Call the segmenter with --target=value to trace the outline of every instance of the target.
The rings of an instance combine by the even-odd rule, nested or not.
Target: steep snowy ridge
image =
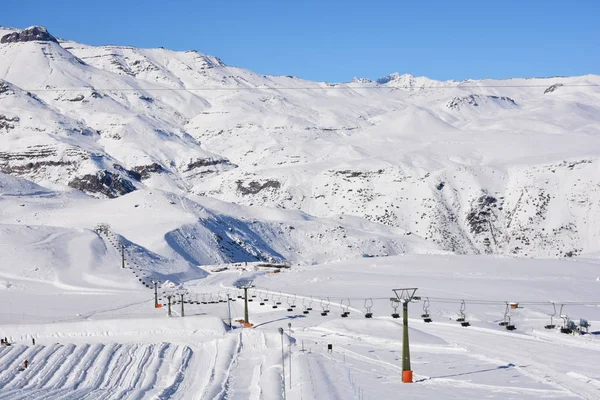
[[[188,219],[165,229],[148,249],[197,264],[260,259],[310,263],[356,256],[448,251],[471,254],[486,253],[525,256],[562,257],[600,251],[600,189],[597,178],[600,165],[600,76],[491,80],[439,81],[395,73],[375,81],[360,78],[348,83],[314,82],[287,76],[269,76],[227,65],[217,58],[194,51],[180,52],[160,48],[145,49],[123,46],[90,46],[66,40],[37,40],[33,31],[22,33],[27,40],[0,43],[0,171],[57,191],[77,189],[95,198],[141,196],[164,191],[175,199],[189,198]],[[222,201],[248,206],[245,217],[255,222],[241,221]],[[263,207],[289,210],[280,228]],[[204,201],[212,202],[210,215],[189,211]],[[336,237],[340,244],[329,250],[315,244]],[[308,217],[303,223],[290,223],[296,209]],[[85,200],[78,199],[72,210],[88,207]],[[0,35],[13,35],[18,31],[0,27]],[[86,221],[88,230],[100,221]]]

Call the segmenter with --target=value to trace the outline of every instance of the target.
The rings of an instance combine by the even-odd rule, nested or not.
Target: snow
[[[168,319],[164,308],[154,309],[150,290],[110,288],[120,296],[39,286],[30,279],[11,277],[14,287],[0,292],[0,300],[11,313],[21,314],[19,323],[2,323],[0,331],[13,345],[0,349],[2,393],[7,398],[33,394],[41,398],[81,398],[83,392],[89,397],[117,398],[131,392],[138,398],[154,398],[159,392],[174,398],[280,398],[282,388],[280,327],[284,328],[283,345],[287,381],[291,349],[292,385],[287,398],[352,398],[359,391],[372,398],[451,398],[597,398],[600,389],[596,375],[600,347],[593,327],[600,323],[600,309],[594,296],[598,289],[596,260],[528,260],[488,256],[414,255],[340,262],[294,268],[278,273],[227,271],[214,273],[205,278],[185,282],[188,292],[236,296],[235,282],[254,278],[255,289],[251,289],[250,318],[255,327],[227,330],[227,304],[185,305],[186,317],[179,317],[180,304],[173,305],[174,316]],[[415,384],[401,384],[402,323],[390,317],[392,289],[401,286],[419,286],[417,294],[430,297],[431,324],[421,322],[422,301],[409,304],[411,355]],[[569,305],[562,311],[574,319],[584,317],[590,321],[593,334],[571,336],[543,329],[552,311],[549,301],[589,303],[596,306]],[[70,298],[54,311],[54,322],[40,323],[27,314],[35,302],[13,301],[17,292],[32,296],[33,286],[37,296]],[[499,326],[504,310],[503,301],[517,301],[523,307],[512,311],[512,320],[518,330],[510,332]],[[455,321],[459,305],[443,299],[466,299],[466,315],[472,326],[465,328]],[[374,318],[366,320],[361,299],[374,297]],[[243,306],[238,299],[230,304],[233,320],[243,317]],[[350,317],[341,319],[340,299],[350,297]],[[320,316],[320,299],[329,296],[330,316]],[[313,311],[308,315],[301,313],[304,298],[314,297]],[[106,265],[107,273],[120,276],[119,266]],[[25,358],[31,363],[27,371],[17,371]],[[256,302],[266,295],[271,300],[263,307]],[[281,307],[273,310],[271,299],[283,301]],[[295,312],[286,312],[290,300],[297,305]],[[95,297],[101,297],[103,305],[92,304]],[[333,344],[333,353],[327,353],[327,344]],[[132,304],[135,297],[146,300]],[[496,301],[482,305],[478,300]],[[291,335],[288,339],[288,321],[291,325]]]
[[[376,82],[361,79],[339,84],[307,81],[293,77],[260,75],[201,53],[116,46],[93,46],[62,40],[57,43],[43,41],[0,44],[0,268],[0,337],[8,338],[11,346],[0,346],[0,399],[281,399],[284,385],[289,399],[600,398],[599,285],[600,189],[599,184],[600,76],[497,80],[439,81],[395,73]],[[409,303],[409,335],[414,384],[402,384],[402,322],[392,317],[394,288],[415,287],[420,300]],[[92,185],[80,192],[72,181],[104,171],[129,181],[135,190],[110,198]],[[590,334],[562,335],[562,315],[576,322],[585,318],[591,323]],[[245,316],[238,284],[253,281],[249,294],[250,329],[235,322]],[[184,315],[175,295],[171,318],[167,316],[167,294],[185,292]],[[499,324],[507,315],[517,330],[509,331]],[[456,322],[462,304],[469,328]],[[157,282],[160,307],[155,308],[153,282]],[[544,329],[553,314],[557,329]],[[434,322],[425,323],[421,316],[427,310]],[[364,318],[369,307],[374,318]]]

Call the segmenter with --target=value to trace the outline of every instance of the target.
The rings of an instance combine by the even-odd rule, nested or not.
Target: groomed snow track
[[[57,344],[29,347],[21,345],[5,347],[0,351],[0,399],[117,399],[168,398],[180,389],[182,381],[182,372],[190,363],[193,353],[189,346],[180,346],[168,344]],[[30,364],[26,370],[22,368],[26,359]]]

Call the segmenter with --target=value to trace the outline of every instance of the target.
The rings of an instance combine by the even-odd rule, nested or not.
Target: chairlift
[[[328,309],[328,305],[325,304],[325,299],[321,299],[320,305],[322,309],[321,316],[327,316],[329,311]],[[327,300],[329,303],[329,298]]]
[[[568,315],[564,314],[563,313],[564,304],[561,304],[560,313],[560,318],[563,319],[563,325],[560,330],[561,333],[570,334],[573,332],[571,325],[572,321],[568,318]]]
[[[273,309],[277,309],[278,307],[277,302],[275,300],[275,296],[273,295],[271,295],[271,300],[273,303],[272,307]]]
[[[553,310],[553,314],[550,315],[550,324],[545,325],[544,328],[547,329],[555,329],[556,327],[556,326],[553,321],[554,315],[555,317],[557,313],[556,310],[556,306],[554,302],[552,302]]]
[[[391,298],[390,300],[391,302],[391,306],[393,309],[392,318],[396,319],[400,318],[400,314],[397,311],[398,308],[400,303],[395,298]]]
[[[423,321],[427,323],[431,323],[432,321],[432,319],[429,313],[429,310],[430,302],[428,297],[426,297],[423,303],[423,313],[421,316],[422,319],[423,317]]]
[[[277,300],[276,305],[280,305],[282,304],[281,301],[281,296],[282,298],[281,292],[279,292],[279,296]]]
[[[370,298],[366,299],[365,300],[365,304],[364,304],[366,309],[365,318],[367,318],[369,319],[373,317],[372,309],[373,305],[373,300]]]
[[[305,303],[306,298],[303,298],[302,301],[302,305],[304,309],[302,313],[306,315],[309,314],[309,310]]]
[[[462,300],[461,305],[459,311],[460,317],[456,319],[456,321],[461,323],[461,326],[466,327],[470,326],[470,324],[467,320],[466,322],[466,316],[464,312],[466,309],[466,305],[464,300]]]
[[[509,308],[510,306],[508,302],[505,302],[506,306],[504,314],[503,319],[504,320],[499,323],[500,326],[508,326],[509,324],[510,319],[509,314]]]
[[[287,310],[288,312],[292,312],[295,310],[292,307],[291,299],[288,295],[288,297],[286,297],[286,301],[288,306]]]
[[[500,325],[505,326],[506,329],[510,331],[516,330],[516,326],[515,325],[511,323],[510,309],[514,309],[519,307],[512,307],[514,306],[512,305],[516,303],[506,303],[507,304],[507,308],[506,308],[504,317],[504,321],[500,323]]]
[[[343,313],[342,311],[341,317],[346,318],[349,316],[350,299],[348,297],[348,303],[346,306],[344,303],[344,299],[342,299],[340,303],[340,308],[341,306]]]
[[[313,296],[310,296],[310,300],[307,308],[308,311],[312,311],[313,310],[312,306],[313,300]]]

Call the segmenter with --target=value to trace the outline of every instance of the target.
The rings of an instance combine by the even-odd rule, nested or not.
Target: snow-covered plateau
[[[57,38],[41,26],[22,30],[0,27],[0,337],[9,343],[0,347],[0,399],[363,399],[600,399],[600,76],[439,81],[395,73],[374,81],[359,78],[347,83],[313,82],[290,76],[261,75],[198,52],[116,46],[91,46]],[[413,384],[402,384],[402,317],[402,304],[390,300],[397,288],[418,288],[408,310]],[[243,292],[236,287],[249,283],[249,328],[235,321],[244,318]]]

